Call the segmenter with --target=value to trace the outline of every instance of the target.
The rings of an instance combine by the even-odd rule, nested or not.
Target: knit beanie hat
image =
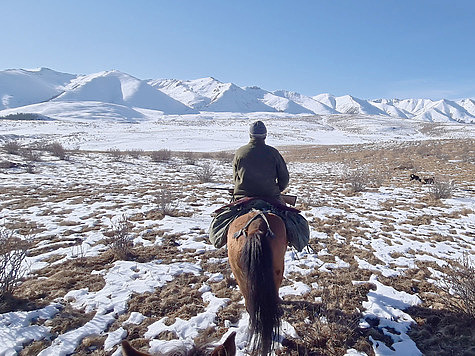
[[[251,137],[258,138],[266,138],[267,131],[266,127],[262,121],[257,121],[253,123],[252,123],[249,130]]]

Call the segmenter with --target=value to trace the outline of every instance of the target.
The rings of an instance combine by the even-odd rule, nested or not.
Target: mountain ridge
[[[133,109],[137,108],[161,111],[165,114],[182,115],[203,112],[238,112],[242,113],[261,112],[281,112],[293,115],[311,115],[356,114],[418,120],[422,121],[441,122],[475,123],[475,101],[472,97],[458,100],[404,99],[375,99],[365,100],[350,95],[336,96],[326,93],[308,96],[296,92],[284,90],[269,91],[255,86],[241,87],[233,83],[224,83],[212,77],[201,78],[190,80],[168,79],[152,79],[142,80],[117,70],[104,71],[85,75],[81,75],[58,72],[48,68],[36,69],[8,69],[0,72],[0,110],[17,108],[20,112],[22,107],[43,102],[97,102],[118,105]]]

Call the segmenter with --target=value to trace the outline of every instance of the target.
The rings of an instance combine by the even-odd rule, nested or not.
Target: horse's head
[[[213,356],[236,356],[236,350],[235,339],[236,333],[234,330],[227,338],[223,344],[216,347],[210,353],[205,351],[198,354]],[[122,342],[122,354],[125,356],[152,356],[147,353],[141,352],[132,347],[128,341],[124,340]],[[197,355],[197,353],[192,350],[187,355]],[[175,351],[171,351],[170,355],[175,355]]]

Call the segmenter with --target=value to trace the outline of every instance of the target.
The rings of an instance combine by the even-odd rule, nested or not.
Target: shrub
[[[31,246],[30,240],[17,237],[10,231],[2,228],[0,231],[0,298],[4,298],[7,294],[11,294],[16,285],[26,272],[23,263]]]
[[[349,171],[345,174],[343,178],[346,183],[350,185],[350,188],[352,192],[360,192],[365,190],[370,180],[368,173],[368,171],[363,169],[355,169],[357,170]]]
[[[444,299],[448,307],[457,312],[461,312],[475,318],[475,265],[468,254],[464,254],[460,261],[451,261],[445,270],[445,274],[442,278],[442,289],[446,292],[446,296]]]
[[[185,163],[189,165],[196,165],[197,161],[197,157],[195,153],[191,152],[185,152],[184,155]]]
[[[369,178],[372,187],[376,188],[380,188],[383,184],[385,179],[388,175],[389,174],[385,171],[379,170],[373,170],[371,175]]]
[[[106,245],[110,247],[115,256],[119,259],[127,259],[132,253],[133,242],[133,238],[130,234],[131,223],[129,221],[126,215],[122,215],[117,222],[112,224],[112,230],[109,235],[105,241]]]
[[[215,168],[210,165],[209,163],[204,163],[198,170],[196,174],[200,182],[203,183],[213,182],[214,180],[213,178],[216,172]]]
[[[52,154],[57,157],[61,160],[67,160],[66,150],[64,148],[59,142],[54,142],[53,144],[49,145],[48,150]]]
[[[0,169],[6,169],[15,168],[16,166],[16,164],[12,162],[4,160],[3,160],[1,161],[0,162]]]
[[[32,162],[28,162],[27,166],[26,167],[26,172],[30,174],[34,174],[35,172],[34,166]]]
[[[113,161],[118,162],[122,161],[124,157],[125,154],[120,149],[114,148],[112,148],[108,150],[108,152],[111,157]]]
[[[162,149],[160,150],[151,152],[151,158],[153,162],[163,162],[167,161],[171,159],[171,151],[167,149]]]
[[[157,207],[157,210],[164,215],[174,216],[176,214],[177,206],[178,195],[174,193],[169,189],[162,189],[157,192],[154,201]]]
[[[444,179],[435,179],[433,184],[430,185],[429,191],[432,197],[436,199],[445,199],[451,197],[454,189],[454,185],[453,181],[451,181]]]
[[[143,156],[143,150],[141,149],[132,149],[134,150],[129,150],[128,149],[127,154],[133,158],[138,159],[142,154]]]
[[[21,146],[17,141],[10,141],[5,144],[4,145],[3,147],[6,152],[10,154],[14,154],[16,155],[20,154]]]
[[[233,153],[228,152],[224,151],[220,151],[215,154],[216,159],[223,163],[230,163],[233,161],[234,155]]]
[[[34,150],[31,148],[27,148],[26,150],[22,151],[22,156],[27,160],[30,162],[40,162],[41,160],[41,152]]]

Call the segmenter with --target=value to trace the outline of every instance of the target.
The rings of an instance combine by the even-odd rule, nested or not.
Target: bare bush
[[[57,157],[61,160],[67,160],[68,158],[66,152],[66,151],[62,145],[58,142],[55,142],[50,145],[49,144],[48,150],[51,154]]]
[[[350,171],[349,171],[345,174],[343,178],[346,183],[349,184],[350,188],[352,192],[361,192],[365,190],[370,181],[369,175],[367,170],[363,169],[358,169]]]
[[[186,164],[191,165],[196,165],[197,163],[197,157],[195,153],[193,152],[185,152],[184,156],[185,162]]]
[[[203,183],[213,182],[214,180],[214,176],[216,172],[215,168],[208,163],[204,163],[198,170],[196,174],[200,182]]]
[[[169,161],[171,158],[171,151],[167,149],[162,149],[160,150],[151,152],[151,158],[153,162],[162,162]]]
[[[31,148],[27,148],[27,149],[22,151],[22,153],[21,153],[24,158],[30,162],[40,162],[41,160],[41,152],[33,149]]]
[[[445,269],[445,274],[441,281],[442,287],[446,294],[444,300],[451,309],[457,312],[461,312],[469,315],[475,319],[475,265],[468,254],[464,254],[460,261],[451,261]]]
[[[0,169],[6,169],[15,168],[19,165],[16,163],[4,160],[0,161]]]
[[[143,156],[143,150],[141,149],[134,149],[132,150],[128,150],[126,153],[133,158],[138,159],[142,154]]]
[[[16,141],[10,141],[3,145],[4,150],[9,154],[19,155],[21,150],[21,145]]]
[[[446,179],[438,178],[436,180],[435,178],[433,184],[430,185],[429,191],[432,197],[436,199],[443,199],[450,198],[452,195],[454,189],[454,185],[453,181],[450,181]]]
[[[26,167],[26,172],[30,174],[34,174],[35,172],[34,166],[32,162],[29,162]]]
[[[126,259],[132,254],[133,242],[133,238],[130,234],[130,229],[132,225],[126,215],[122,215],[118,221],[112,224],[112,229],[108,236],[105,240],[106,245],[110,247],[115,256],[120,259]]]
[[[230,163],[233,161],[234,155],[233,153],[228,152],[224,151],[220,151],[215,154],[215,158],[221,162],[224,163]]]
[[[113,161],[118,162],[124,161],[123,160],[125,155],[124,152],[119,149],[115,148],[111,148],[113,149],[109,149],[108,152]]]
[[[23,263],[31,246],[31,243],[29,239],[24,239],[14,236],[13,232],[2,228],[0,231],[0,299],[3,299],[7,294],[11,294],[14,288],[26,272],[25,267]]]
[[[384,181],[388,175],[388,173],[384,171],[380,170],[374,170],[369,178],[371,186],[377,188],[381,187],[383,185]]]
[[[179,195],[167,188],[166,189],[162,189],[158,191],[155,197],[154,204],[155,202],[158,212],[164,215],[174,216],[176,214],[178,203]]]

